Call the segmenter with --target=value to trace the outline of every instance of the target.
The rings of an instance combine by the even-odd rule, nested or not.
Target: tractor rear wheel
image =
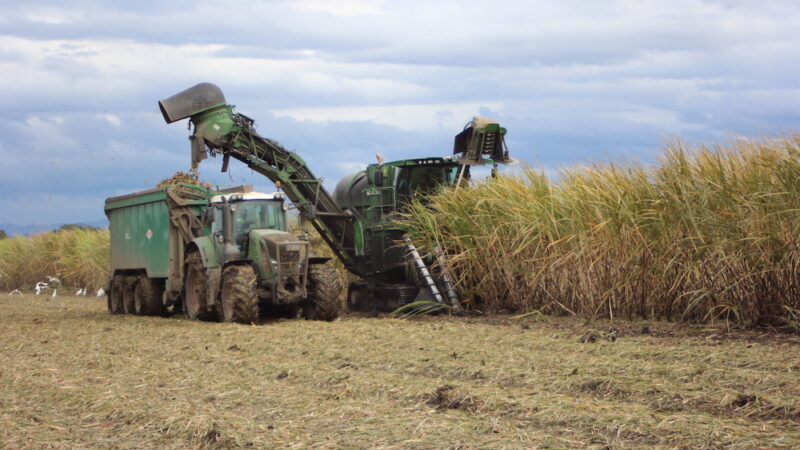
[[[327,264],[315,264],[309,266],[308,277],[308,298],[302,303],[303,315],[304,318],[310,320],[319,320],[332,321],[339,317],[346,306],[342,298],[342,283],[339,275],[333,267]]]
[[[123,314],[124,312],[123,300],[124,290],[124,276],[118,274],[113,276],[109,288],[108,295],[108,309],[113,314]]]
[[[257,277],[252,267],[248,265],[233,265],[225,268],[222,275],[221,302],[221,320],[225,322],[254,323],[259,319],[260,314],[256,289],[257,285]]]
[[[162,315],[164,311],[162,300],[163,290],[157,280],[142,276],[136,284],[134,295],[134,307],[136,315]]]
[[[122,279],[124,280],[122,284],[123,292],[122,298],[123,310],[125,314],[135,314],[134,298],[135,290],[136,285],[138,281],[138,276],[126,276]]]
[[[183,300],[183,309],[186,317],[192,320],[212,320],[214,315],[208,308],[207,297],[207,278],[201,256],[199,252],[191,252],[186,259]]]

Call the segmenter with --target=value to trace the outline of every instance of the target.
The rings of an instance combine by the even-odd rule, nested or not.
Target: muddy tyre
[[[338,274],[332,266],[325,264],[315,264],[309,266],[308,277],[308,297],[302,306],[304,318],[310,320],[320,320],[331,321],[336,319],[343,311],[345,307],[345,303],[342,298],[342,283]]]
[[[163,315],[164,309],[162,301],[163,289],[158,281],[142,276],[139,280],[136,285],[134,293],[134,310],[136,315]]]
[[[134,298],[136,285],[139,277],[135,276],[126,276],[122,279],[124,280],[122,284],[123,293],[122,298],[123,310],[125,314],[135,314]]]
[[[192,320],[213,320],[215,315],[214,312],[209,310],[207,299],[207,279],[201,256],[198,252],[194,252],[187,255],[185,268],[183,302],[183,310],[186,317]]]
[[[223,322],[254,323],[258,321],[260,314],[257,292],[257,277],[252,267],[248,265],[234,265],[224,268],[222,276],[221,301],[221,311],[220,318]]]
[[[124,295],[124,283],[125,277],[121,275],[114,275],[110,284],[107,296],[108,302],[108,308],[111,314],[124,314],[124,309],[123,297]]]

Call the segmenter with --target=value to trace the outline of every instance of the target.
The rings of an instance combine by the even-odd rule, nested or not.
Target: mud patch
[[[757,394],[747,393],[738,393],[729,398],[725,398],[721,401],[702,396],[693,398],[687,398],[677,393],[667,394],[657,390],[645,393],[649,396],[656,397],[646,405],[653,411],[673,413],[679,412],[702,411],[720,417],[745,417],[757,420],[777,420],[796,421],[800,420],[800,409],[784,405],[778,405]]]
[[[800,420],[800,409],[781,405],[777,405],[762,397],[756,394],[744,393],[740,393],[727,405],[727,409],[735,415],[740,415],[767,420],[786,420],[795,422]]]
[[[611,331],[606,332],[594,330],[588,332],[579,337],[578,342],[581,343],[592,343],[597,342],[601,340],[605,340],[611,342],[615,342],[617,339],[620,330],[614,329],[609,330]]]
[[[436,391],[426,397],[425,402],[429,405],[433,406],[438,410],[444,410],[453,409],[471,412],[475,412],[479,410],[483,403],[472,395],[452,385],[443,385],[436,389]]]
[[[587,393],[598,398],[606,398],[611,397],[623,399],[631,397],[631,392],[618,386],[611,380],[600,379],[598,380],[592,380],[582,383],[577,386],[579,391]]]

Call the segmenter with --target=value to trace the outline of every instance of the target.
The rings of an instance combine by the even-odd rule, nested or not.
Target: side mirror
[[[202,222],[206,225],[209,225],[213,223],[214,219],[214,209],[215,208],[211,207],[204,210],[201,217]]]

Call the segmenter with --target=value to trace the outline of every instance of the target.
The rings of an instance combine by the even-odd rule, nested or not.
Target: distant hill
[[[24,224],[0,223],[0,230],[4,230],[9,236],[30,235],[43,232],[55,230],[69,223],[43,224]],[[99,220],[73,223],[74,225],[88,226],[100,228],[108,228],[108,220],[104,218]]]

